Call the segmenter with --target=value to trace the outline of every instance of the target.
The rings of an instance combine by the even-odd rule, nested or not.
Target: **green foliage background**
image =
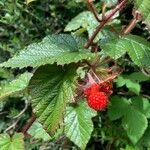
[[[73,96],[75,88],[73,84],[76,73],[76,69],[70,65],[63,68],[49,65],[39,68],[32,79],[29,88],[31,88],[32,100],[26,88],[35,70],[32,67],[37,67],[47,63],[52,64],[56,62],[61,65],[68,64],[72,62],[78,62],[79,60],[92,58],[93,54],[87,52],[83,54],[80,48],[85,44],[85,39],[69,35],[49,36],[50,34],[70,31],[76,35],[90,36],[95,28],[98,24],[92,14],[88,10],[84,2],[79,4],[82,0],[35,0],[28,4],[23,0],[0,0],[0,63],[6,67],[11,67],[14,69],[6,68],[0,68],[0,133],[0,149],[7,150],[10,148],[10,150],[22,150],[23,140],[22,134],[15,132],[20,132],[27,120],[31,117],[32,113],[37,111],[37,115],[40,121],[45,125],[45,129],[53,134],[57,127],[61,126],[60,121],[68,99],[70,100]],[[101,46],[103,55],[106,56],[108,55],[115,59],[118,59],[118,64],[124,69],[124,73],[115,80],[114,87],[114,95],[111,99],[111,104],[106,112],[99,112],[96,117],[96,112],[89,110],[84,102],[81,102],[79,106],[75,107],[69,106],[65,115],[70,117],[64,119],[65,127],[64,131],[60,128],[54,136],[47,134],[42,125],[36,120],[28,132],[32,136],[25,140],[25,150],[41,150],[46,149],[50,150],[67,149],[86,149],[92,150],[99,149],[134,150],[144,150],[150,147],[150,136],[149,117],[150,119],[149,87],[150,79],[148,75],[150,74],[147,66],[150,66],[150,61],[148,61],[150,54],[150,44],[144,38],[149,38],[149,32],[143,28],[147,26],[141,22],[137,24],[136,28],[131,32],[136,35],[129,35],[113,40],[111,39],[116,36],[110,32],[109,25],[112,24],[115,28],[120,30],[121,25],[128,23],[131,18],[129,14],[131,11],[132,3],[119,15],[122,16],[118,19],[119,14],[115,15],[113,22],[107,25],[96,38],[96,41],[101,40],[99,43]],[[143,9],[143,4],[140,8],[141,0],[136,0],[136,6],[144,15],[145,19],[149,21],[149,15]],[[35,59],[30,58],[30,54],[38,49],[39,53]],[[48,104],[50,105],[50,110],[41,113],[38,108],[45,109]],[[58,95],[55,105],[59,107],[53,107],[54,98],[50,95]],[[105,0],[110,6],[116,2],[116,0]],[[95,1],[97,9],[103,4],[99,1]],[[2,63],[14,55],[16,56],[6,63]],[[50,124],[45,117],[49,120],[56,120]],[[67,97],[65,103],[62,98],[67,96]],[[66,38],[69,42],[66,46],[65,40]],[[140,94],[148,96],[144,99]],[[122,93],[126,93],[125,97],[121,96]],[[51,47],[47,49],[48,42]],[[49,89],[54,89],[53,94]],[[145,6],[149,1],[145,0]],[[54,59],[52,51],[57,53],[57,55],[54,53]],[[51,48],[52,52],[47,52]],[[31,108],[31,102],[34,109]],[[21,49],[25,50],[20,53]],[[128,51],[125,47],[129,47]],[[137,57],[139,53],[141,57]],[[27,67],[31,63],[31,67]],[[120,96],[116,96],[119,92]],[[47,94],[43,101],[43,97]],[[26,107],[26,111],[22,112]],[[70,71],[68,67],[72,68]],[[53,86],[55,82],[55,89]],[[68,53],[65,52],[66,48]],[[26,51],[30,52],[25,54]],[[120,51],[120,45],[122,46]],[[67,90],[63,90],[67,87]],[[39,103],[42,103],[39,107]],[[92,116],[93,120],[94,124],[92,122]],[[3,101],[5,99],[8,101]]]
[[[17,53],[23,48],[28,45],[34,42],[38,42],[47,35],[54,33],[58,33],[63,32],[64,29],[69,20],[84,9],[85,5],[81,5],[73,0],[37,0],[32,2],[27,5],[26,0],[1,0],[0,3],[0,63],[5,61],[12,56]],[[3,90],[4,91],[0,90],[0,99],[4,98],[2,93],[8,94],[9,95],[8,91],[15,93],[11,97],[5,97],[6,101],[0,101],[0,112],[1,110],[0,119],[0,129],[1,133],[2,133],[17,120],[13,117],[17,115],[21,112],[25,105],[26,101],[30,101],[30,98],[26,94],[26,92],[22,93],[16,93],[25,87],[31,77],[31,74],[26,73],[22,76],[19,75],[26,71],[25,69],[20,70],[16,69],[11,70],[7,69],[0,68],[0,85]],[[56,149],[62,146],[63,143],[59,144],[55,139],[51,139],[45,131],[38,122],[37,122],[29,132],[34,138],[28,139],[25,144],[26,150],[38,150],[42,148]],[[31,108],[29,103],[29,106],[26,112],[20,117],[18,124],[14,129],[19,132],[31,115]],[[9,135],[1,135],[0,139],[1,138],[7,137]],[[5,144],[0,142],[0,149],[3,148],[1,144]],[[32,69],[28,68],[28,72]],[[5,138],[8,140],[5,142],[9,142],[9,139]],[[11,129],[10,133],[14,132]],[[10,84],[9,82],[13,80]],[[38,130],[34,131],[36,130],[38,126]],[[15,149],[18,147],[16,145]],[[46,142],[51,141],[52,142]]]

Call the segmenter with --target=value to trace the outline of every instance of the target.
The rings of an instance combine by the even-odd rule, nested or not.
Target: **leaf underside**
[[[66,67],[62,67],[46,65],[47,66],[40,67],[35,73],[35,74],[31,80],[30,85],[29,83],[29,88],[32,99],[32,103],[33,111],[36,115],[38,119],[47,131],[49,133],[54,136],[54,134],[57,129],[61,124],[63,121],[64,112],[66,107],[66,104],[73,101],[74,99],[74,93],[75,89],[74,82],[76,75],[76,71],[75,67],[70,66]]]
[[[150,1],[148,0],[135,0],[135,6],[138,11],[142,14],[144,20],[146,20],[146,22],[150,22],[150,6],[149,8],[150,4]]]
[[[77,105],[79,106],[73,107],[67,107],[67,110],[65,116],[65,133],[68,138],[82,149],[86,149],[85,148],[91,136],[91,134],[93,130],[93,124],[91,118],[95,116],[96,114],[96,112],[88,107],[87,103],[83,100]]]

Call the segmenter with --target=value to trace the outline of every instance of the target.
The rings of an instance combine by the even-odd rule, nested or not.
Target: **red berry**
[[[96,111],[105,109],[107,107],[107,103],[108,101],[107,97],[104,92],[94,92],[90,94],[87,98],[88,105],[95,110],[96,110]]]
[[[88,96],[92,93],[97,92],[101,89],[100,88],[99,84],[96,83],[96,84],[91,85],[89,88],[85,89],[84,93],[87,97]]]

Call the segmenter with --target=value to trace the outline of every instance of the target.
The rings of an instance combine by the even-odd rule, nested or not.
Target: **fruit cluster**
[[[85,89],[84,93],[87,99],[87,100],[89,107],[90,107],[97,111],[99,110],[103,110],[107,107],[108,101],[108,97],[112,92],[112,88],[109,82],[105,82],[102,84],[96,84],[98,83],[93,84],[89,87]]]

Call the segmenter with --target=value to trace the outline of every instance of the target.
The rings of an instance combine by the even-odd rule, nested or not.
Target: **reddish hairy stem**
[[[122,10],[122,9],[126,4],[128,0],[123,0],[115,6],[114,9],[112,9],[110,13],[104,17],[104,18],[101,22],[97,27],[95,31],[91,37],[88,41],[85,46],[85,48],[89,48],[93,42],[93,40],[94,40],[96,36],[99,32],[110,19],[114,16],[117,11]]]
[[[32,125],[36,119],[36,116],[33,114],[31,118],[29,119],[27,123],[23,128],[21,131],[24,135],[25,137],[27,134],[28,129],[32,126]]]
[[[139,21],[141,21],[142,18],[138,11],[136,11],[134,12],[133,10],[133,15],[134,17],[125,28],[122,32],[123,35],[130,33],[134,28]]]
[[[99,84],[102,84],[106,82],[109,82],[115,79],[119,74],[114,74],[116,75],[113,75],[109,77],[104,80],[100,81]]]
[[[97,21],[100,22],[102,20],[99,19],[99,15],[95,7],[94,6],[92,1],[91,0],[87,0],[87,3],[89,8],[94,15]]]

